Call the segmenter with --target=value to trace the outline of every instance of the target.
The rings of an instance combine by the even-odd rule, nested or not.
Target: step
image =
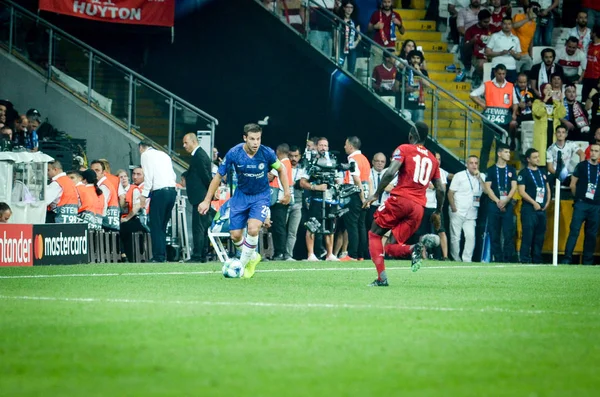
[[[406,29],[412,31],[436,31],[437,26],[435,21],[415,20],[403,20],[403,24]]]
[[[466,124],[464,118],[457,119],[453,119],[447,118],[442,119],[438,116],[436,124],[438,130],[452,130],[456,133],[462,132],[464,136],[465,126]],[[470,131],[474,132],[477,131],[481,131],[483,125],[481,121],[477,120],[470,124]],[[429,113],[429,117],[431,120],[431,113]]]
[[[427,64],[427,71],[430,72],[441,72],[446,73],[452,75],[453,79],[457,75],[453,72],[446,72],[446,67],[450,65],[452,63],[447,63],[441,62],[429,61],[428,58],[426,62]]]
[[[454,63],[454,55],[450,53],[444,52],[426,52],[424,47],[425,54],[424,52],[425,59],[429,64],[430,60],[432,62],[438,62],[442,63],[447,66]]]
[[[443,110],[455,110],[459,111],[465,108],[462,104],[461,104],[452,100],[447,100],[449,99],[442,98],[438,103],[438,109]],[[471,101],[465,101],[466,105],[473,109],[477,110],[478,112],[482,111],[481,107],[475,103]]]
[[[439,143],[446,148],[455,153],[459,150],[464,150],[467,144],[466,140],[462,139],[446,138],[438,138],[438,143]],[[471,139],[469,143],[470,147],[470,153],[478,155],[481,149],[482,145],[481,140],[477,140]]]
[[[402,9],[395,9],[395,11],[399,13],[403,21],[406,20],[406,21],[411,20],[422,20],[424,19],[426,14],[426,10],[424,9],[408,9],[410,10]]]
[[[453,54],[448,53],[448,44],[443,42],[423,41],[417,41],[418,46],[422,47],[424,54],[426,59],[430,59],[431,53],[441,53],[452,56]],[[402,43],[403,45],[404,40],[398,39],[396,43],[396,48],[399,53],[402,48]],[[450,62],[451,64],[453,61],[453,56],[452,59]]]
[[[426,0],[412,0],[410,5],[412,9],[426,9]],[[399,0],[393,0],[391,4],[395,7],[401,7],[403,1]],[[407,10],[403,10],[401,11],[405,11]]]
[[[466,110],[459,110],[455,107],[453,110],[443,109],[439,109],[437,112],[437,117],[438,121],[441,120],[455,120],[460,121],[465,119]],[[427,108],[425,110],[425,119],[431,120],[432,115],[432,111],[429,104],[427,104]],[[480,122],[479,117],[472,113],[471,117],[474,122]]]
[[[437,85],[437,82],[450,82],[454,80],[455,76],[455,75],[445,72],[440,72],[430,71],[429,74],[430,79],[436,83]],[[428,65],[428,72],[429,70],[429,63]]]
[[[456,128],[450,128],[452,129],[444,128],[438,128],[437,133],[438,140],[442,138],[462,139],[466,139],[466,133],[464,129]],[[476,138],[481,138],[481,129],[477,131],[471,130],[470,135],[471,139]]]
[[[406,30],[404,35],[401,35],[397,29],[397,40],[402,41],[409,39],[415,40],[417,43],[417,45],[422,45],[423,41],[429,42],[442,43],[444,33],[435,31]]]
[[[456,91],[462,91],[470,93],[472,91],[470,82],[443,82],[439,84],[439,85],[446,90],[451,92]]]

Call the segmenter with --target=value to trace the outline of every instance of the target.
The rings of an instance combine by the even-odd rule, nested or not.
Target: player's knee
[[[242,230],[234,230],[229,232],[232,240],[237,242],[241,240],[243,236],[242,235]]]
[[[247,232],[248,235],[253,236],[258,236],[258,235],[260,231],[260,226],[254,225],[248,225]]]

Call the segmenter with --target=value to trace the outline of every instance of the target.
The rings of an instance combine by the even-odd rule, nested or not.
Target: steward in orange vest
[[[106,206],[106,211],[104,215],[102,223],[102,227],[114,231],[119,231],[120,227],[120,212],[117,191],[107,178],[103,177],[98,181],[98,185],[104,193],[108,192],[108,200]],[[106,196],[105,199],[106,202]]]
[[[53,223],[79,223],[77,216],[79,205],[79,196],[75,184],[62,169],[62,165],[57,161],[48,164],[48,175],[52,180],[46,189],[46,202],[48,205],[47,209],[50,215],[47,221],[53,221]]]

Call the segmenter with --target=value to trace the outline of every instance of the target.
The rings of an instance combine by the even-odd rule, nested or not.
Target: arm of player
[[[572,193],[572,194],[575,198],[576,192],[576,186],[578,179],[579,178],[573,175],[571,176],[570,185],[570,189]]]
[[[209,210],[211,201],[215,194],[221,182],[222,178],[221,174],[218,171],[213,178],[209,186],[207,193],[203,202],[198,205],[198,211],[201,215],[205,215]]]
[[[380,197],[382,193],[385,189],[392,181],[399,170],[402,164],[402,160],[393,160],[387,170],[384,174],[374,194],[369,197],[368,199],[363,202],[363,208],[367,208]]]

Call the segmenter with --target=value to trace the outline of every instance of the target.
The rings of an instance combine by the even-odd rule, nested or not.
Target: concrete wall
[[[130,163],[130,152],[132,153],[134,164],[139,164],[139,152],[137,146],[138,140],[104,116],[82,102],[67,91],[50,81],[46,86],[46,79],[37,72],[15,58],[10,56],[4,51],[0,49],[0,98],[10,100],[21,114],[34,107],[57,129],[65,132],[74,138],[87,139],[87,155],[89,160],[100,158],[105,158],[109,160],[113,172],[120,168],[127,169]],[[183,171],[180,167],[176,167],[177,175]]]

